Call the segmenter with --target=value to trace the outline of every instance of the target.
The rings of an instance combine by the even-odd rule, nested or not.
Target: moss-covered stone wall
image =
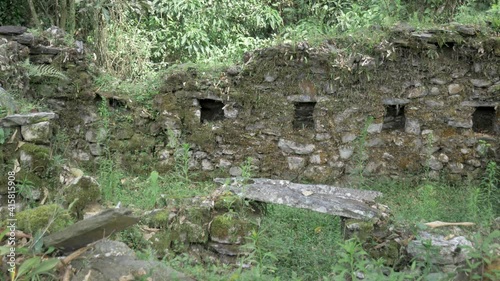
[[[236,176],[242,171],[238,167],[249,156],[259,176],[316,181],[335,182],[365,176],[396,176],[404,174],[425,174],[432,177],[443,175],[450,179],[460,180],[464,177],[478,177],[488,160],[499,161],[500,108],[500,38],[481,35],[479,31],[461,26],[451,27],[437,30],[416,31],[408,27],[394,29],[391,34],[392,39],[362,49],[355,46],[355,41],[339,44],[332,40],[317,47],[310,47],[305,43],[263,49],[246,56],[246,62],[229,68],[218,77],[207,79],[193,69],[167,75],[162,93],[155,98],[155,110],[159,113],[157,121],[165,129],[180,130],[194,148],[193,166],[207,171],[219,168]],[[222,104],[221,108],[206,108],[207,100],[217,101]],[[208,119],[212,115],[225,117]]]

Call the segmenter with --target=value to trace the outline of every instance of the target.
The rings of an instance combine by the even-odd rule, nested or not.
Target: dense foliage
[[[243,52],[284,40],[307,40],[324,36],[349,33],[372,26],[387,26],[400,21],[423,25],[455,21],[493,27],[497,32],[500,25],[500,4],[498,0],[372,0],[352,1],[330,0],[189,0],[131,0],[60,0],[56,1],[40,0],[5,0],[0,2],[0,25],[21,24],[36,28],[46,28],[52,25],[63,27],[68,33],[69,37],[89,42],[93,47],[98,66],[115,76],[132,79],[143,77],[156,68],[189,61],[198,62],[230,61],[241,57]]]

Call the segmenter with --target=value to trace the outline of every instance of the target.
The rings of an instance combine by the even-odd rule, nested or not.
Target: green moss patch
[[[48,233],[52,233],[57,232],[70,225],[73,223],[69,214],[67,210],[56,204],[52,204],[50,205],[46,205],[40,206],[36,208],[23,211],[17,214],[18,228],[26,232],[33,233],[44,231],[47,226],[49,226],[47,230]]]

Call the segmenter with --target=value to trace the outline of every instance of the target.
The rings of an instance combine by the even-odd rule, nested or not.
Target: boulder
[[[445,265],[450,265],[462,263],[467,259],[468,247],[472,247],[472,244],[469,240],[462,236],[458,236],[450,239],[442,235],[435,234],[423,231],[425,232],[421,232],[417,239],[410,242],[407,247],[407,251],[411,257],[418,260],[430,262],[434,264]]]

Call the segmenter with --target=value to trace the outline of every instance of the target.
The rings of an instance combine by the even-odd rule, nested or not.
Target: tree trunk
[[[60,0],[60,18],[59,27],[60,27],[66,30],[67,28],[66,23],[67,25],[67,18],[68,14],[67,5],[67,0]]]
[[[34,24],[36,27],[40,27],[40,22],[34,6],[33,0],[28,0],[28,3],[31,14],[32,20]]]
[[[75,0],[68,0],[68,12],[69,12],[67,21],[67,25],[66,29],[67,33],[73,36],[75,31],[76,22],[75,18],[76,12]]]

